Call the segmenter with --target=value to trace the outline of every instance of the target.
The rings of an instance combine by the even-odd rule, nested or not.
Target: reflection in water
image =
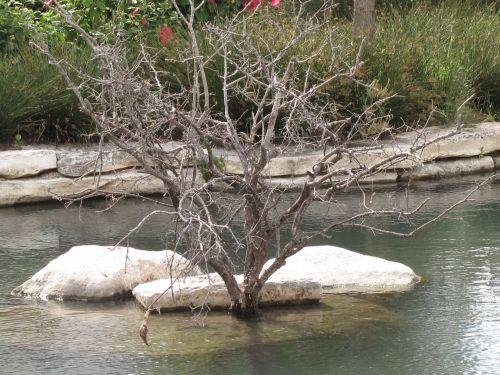
[[[496,373],[500,362],[500,285],[499,280],[500,258],[500,184],[488,187],[476,196],[476,201],[461,208],[446,219],[412,239],[389,238],[358,231],[334,232],[329,243],[408,264],[428,280],[411,293],[395,295],[329,297],[319,306],[265,310],[259,321],[241,322],[224,313],[210,313],[201,325],[188,314],[166,314],[152,316],[150,328],[151,347],[144,346],[136,333],[144,313],[131,301],[95,304],[28,301],[9,296],[9,292],[56,256],[79,244],[113,244],[152,207],[137,201],[123,202],[116,210],[100,214],[95,212],[104,205],[103,201],[88,202],[84,208],[73,207],[66,209],[56,204],[50,204],[0,209],[0,374],[254,374],[387,374]],[[426,215],[435,214],[462,195],[474,181],[461,179],[448,185],[428,182],[418,184],[410,200],[414,203],[430,195],[432,200]],[[172,223],[152,220],[129,244],[138,248],[157,249],[165,247],[165,231]],[[398,205],[405,202],[405,192],[381,189],[374,196],[374,204]],[[359,194],[346,194],[334,213],[349,213],[359,207]],[[313,228],[326,221],[333,213],[318,205],[308,225]],[[397,223],[386,220],[384,224],[397,230]]]
[[[500,368],[500,316],[497,310],[500,305],[500,255],[499,248],[484,247],[471,250],[472,262],[468,268],[474,281],[466,288],[471,297],[471,310],[468,318],[472,322],[466,326],[462,343],[467,354],[464,360],[474,373],[487,373],[489,369]],[[479,335],[483,340],[476,340]]]

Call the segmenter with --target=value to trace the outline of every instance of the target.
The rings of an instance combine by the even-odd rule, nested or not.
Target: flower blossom
[[[244,9],[247,9],[253,11],[261,4],[265,4],[266,0],[243,0],[242,4]],[[270,5],[275,8],[277,8],[280,4],[280,0],[270,0]]]
[[[216,4],[217,2],[217,0],[207,0],[208,2],[208,3],[212,4]]]
[[[164,26],[160,29],[159,36],[161,43],[165,45],[168,44],[172,36],[173,32],[171,28],[167,26]]]
[[[147,19],[143,18],[140,20],[140,24],[143,26],[147,26],[149,25],[149,21]]]
[[[243,8],[253,11],[256,9],[261,2],[261,0],[243,0]]]

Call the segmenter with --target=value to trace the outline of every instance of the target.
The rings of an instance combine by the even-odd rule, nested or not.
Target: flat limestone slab
[[[410,290],[421,279],[410,268],[405,265],[375,257],[363,255],[343,248],[331,246],[311,246],[305,248],[296,254],[287,259],[286,264],[277,271],[273,276],[283,280],[299,278],[309,278],[322,284],[322,293],[326,294],[337,293],[371,293],[398,292]],[[275,259],[271,259],[264,265],[264,269],[268,268]]]
[[[92,192],[97,187],[101,190],[111,193],[133,193],[150,194],[163,193],[164,189],[162,181],[148,174],[137,172],[125,172],[121,173],[114,173],[103,175],[98,181],[97,177],[87,177],[74,179],[63,177],[55,177],[47,179],[34,178],[13,180],[0,181],[0,207],[23,203],[46,201],[54,199],[60,196],[74,196]]]
[[[489,156],[485,156],[483,157],[475,157],[452,160],[438,160],[433,163],[428,163],[414,169],[405,173],[402,177],[404,179],[412,178],[413,179],[427,179],[451,177],[455,176],[486,172],[492,172],[495,168],[495,164],[493,158]]]
[[[268,182],[271,186],[279,189],[288,190],[296,190],[302,188],[306,180],[306,176],[291,176],[289,177],[273,177],[268,180]],[[380,173],[358,180],[359,185],[385,184],[396,183],[398,179],[398,174],[395,172],[380,172]],[[348,178],[348,176],[335,176],[329,180],[319,186],[320,187],[328,187],[332,185],[332,182],[339,182],[344,180]]]
[[[102,159],[99,155],[99,152],[95,151],[76,151],[58,152],[57,157],[57,170],[61,175],[71,177],[78,177],[91,174],[95,171],[99,171],[102,173],[111,171],[115,171],[127,168],[135,167],[139,167],[140,163],[134,158],[124,151],[114,150],[116,151],[106,151],[102,152]]]
[[[308,171],[312,171],[313,167],[323,159],[323,153],[313,152],[312,154],[279,156],[271,160],[262,173],[263,176],[275,177],[290,176],[304,176]],[[405,144],[404,148],[389,146],[383,149],[366,152],[355,153],[351,156],[346,155],[340,160],[334,164],[329,164],[328,161],[324,164],[325,171],[327,170],[332,172],[363,168],[369,168],[378,164],[390,157],[407,151],[407,147]],[[240,162],[234,156],[225,160],[225,164],[226,172],[243,175],[243,169]],[[406,168],[412,167],[420,163],[419,158],[408,158],[391,164],[387,169]]]
[[[56,169],[56,152],[53,150],[19,150],[17,151],[6,151],[0,152],[0,178],[13,179],[24,177],[37,175],[45,171]]]
[[[141,165],[137,159],[125,151],[105,147],[100,153],[96,148],[86,148],[77,149],[65,149],[57,150],[57,170],[61,175],[69,177],[79,177],[93,174],[100,171],[102,173],[130,168],[141,167]],[[189,158],[187,153],[180,142],[168,142],[160,145],[161,149],[165,152],[184,159],[185,161],[184,165],[188,164]]]
[[[212,309],[225,309],[229,307],[231,302],[223,280],[216,274],[210,274],[185,278],[177,280],[163,279],[141,284],[133,289],[133,295],[143,308],[154,308],[167,311],[186,310],[197,307],[208,306]],[[321,296],[321,286],[319,282],[306,279],[296,279],[282,280],[275,278],[267,282],[264,286],[261,293],[260,306],[299,304],[313,303],[318,302]],[[243,276],[239,275],[235,277],[240,285],[243,280]]]
[[[469,127],[464,127],[460,134],[451,137],[438,142],[425,148],[421,154],[422,160],[429,160],[451,158],[464,158],[485,155],[500,150],[500,122],[485,122]],[[452,128],[434,126],[420,131],[416,131],[400,134],[395,137],[395,141],[401,144],[419,143],[424,141],[428,141],[453,130]]]
[[[180,255],[168,250],[160,251],[147,251],[124,247],[89,246],[75,246],[54,260],[24,283],[13,290],[11,294],[26,297],[47,300],[78,300],[101,301],[130,295],[133,288],[138,284],[172,275],[172,277],[185,273],[189,275],[199,274],[200,270],[196,267],[192,267],[189,261]]]

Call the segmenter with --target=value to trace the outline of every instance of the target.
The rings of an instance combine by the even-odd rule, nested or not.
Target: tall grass
[[[395,117],[406,120],[422,119],[426,117],[432,104],[442,112],[444,121],[449,121],[460,104],[472,94],[476,93],[475,110],[499,114],[500,105],[500,14],[494,4],[486,5],[474,5],[469,1],[456,1],[433,6],[424,4],[411,8],[406,14],[395,13],[379,17],[376,44],[367,57],[367,78],[376,80],[400,96],[388,104]]]
[[[0,59],[0,141],[7,142],[12,141],[14,136],[19,132],[24,139],[59,141],[77,140],[83,134],[89,131],[89,121],[79,112],[76,98],[68,89],[63,79],[55,68],[48,64],[47,58],[35,49],[25,46],[19,52],[10,54],[3,54]],[[89,64],[89,55],[85,50],[69,44],[64,45],[60,44],[55,47],[57,54],[78,68],[82,68]]]

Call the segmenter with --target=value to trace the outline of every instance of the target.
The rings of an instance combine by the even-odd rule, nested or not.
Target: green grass
[[[79,112],[76,98],[68,89],[63,79],[54,67],[48,64],[47,58],[35,49],[25,46],[17,53],[5,54],[0,57],[0,141],[10,143],[19,132],[24,139],[36,141],[40,139],[58,142],[73,140],[84,140],[81,136],[89,131],[89,121]],[[89,55],[79,48],[69,44],[56,46],[56,54],[66,59],[80,68],[84,67],[89,61]]]
[[[449,4],[443,3],[437,6],[423,5],[414,7],[406,14],[395,13],[390,15],[379,17],[376,45],[367,57],[367,78],[378,80],[382,86],[387,86],[401,97],[392,101],[389,105],[394,117],[408,121],[422,119],[427,116],[432,105],[436,106],[444,116],[443,121],[451,121],[458,106],[473,93],[476,94],[475,109],[487,113],[499,113],[500,105],[500,15],[494,4],[488,5],[473,5],[469,2],[456,1]]]

